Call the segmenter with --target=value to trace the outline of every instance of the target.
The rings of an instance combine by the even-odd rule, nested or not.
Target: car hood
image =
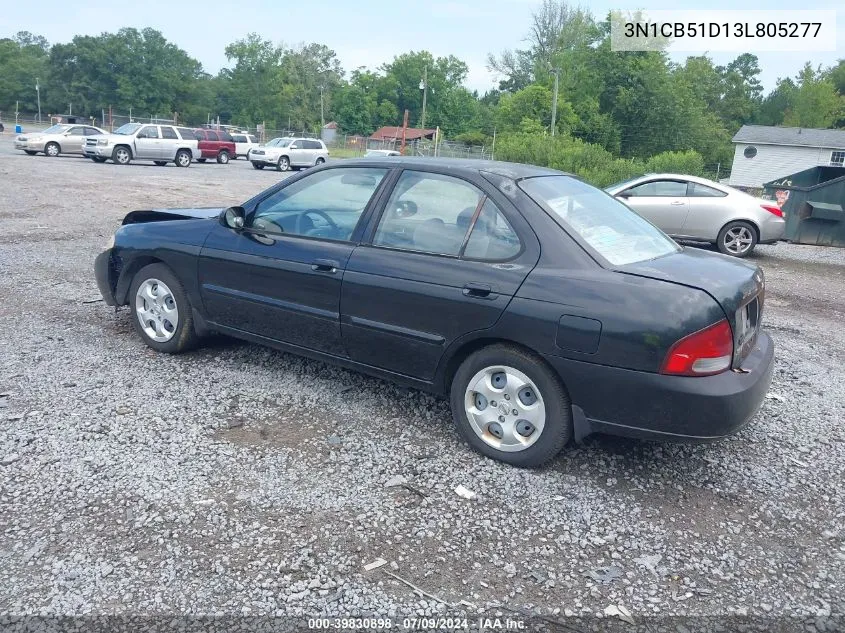
[[[89,135],[85,138],[92,139],[98,139],[96,140],[106,139],[112,142],[133,142],[135,138],[134,136],[130,135],[115,134],[105,133],[106,134]]]
[[[206,208],[183,208],[161,209],[138,210],[128,213],[124,218],[122,225],[173,220],[206,219],[218,218],[225,207],[208,207]]]

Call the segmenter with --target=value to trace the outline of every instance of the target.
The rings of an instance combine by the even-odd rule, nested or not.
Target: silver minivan
[[[318,139],[281,137],[272,139],[262,146],[250,150],[247,157],[255,169],[262,169],[266,166],[273,166],[280,171],[286,171],[292,168],[311,167],[325,163],[329,156],[329,152],[322,140]]]

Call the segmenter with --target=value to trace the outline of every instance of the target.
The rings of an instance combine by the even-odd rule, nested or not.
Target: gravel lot
[[[845,428],[845,250],[783,244],[760,248],[754,259],[768,275],[766,325],[777,343],[777,363],[772,390],[753,423],[735,437],[710,445],[669,445],[599,437],[567,449],[551,466],[535,472],[515,469],[477,456],[458,438],[445,401],[323,364],[222,338],[184,356],[158,355],[133,334],[126,308],[117,312],[98,301],[92,261],[127,211],[154,206],[224,205],[242,201],[281,178],[275,171],[255,171],[244,160],[189,168],[97,165],[80,157],[32,158],[13,151],[10,136],[0,139],[0,362],[0,614],[11,615],[262,616],[238,621],[255,628],[277,615],[276,624],[306,629],[304,616],[391,616],[396,629],[405,617],[463,615],[472,629],[480,614],[521,619],[529,629],[714,630],[717,623],[775,630],[842,630],[845,607]],[[478,494],[469,502],[453,492],[460,483]],[[631,626],[607,607],[620,606],[637,624]],[[362,567],[380,557],[389,563],[370,572]],[[418,594],[391,574],[406,580],[431,595]],[[399,474],[408,486],[386,486]]]

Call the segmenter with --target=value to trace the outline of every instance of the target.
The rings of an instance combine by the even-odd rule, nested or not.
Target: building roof
[[[804,128],[771,126],[743,125],[732,139],[733,143],[749,143],[828,148],[845,148],[845,130]]]
[[[338,124],[336,122],[332,121],[333,122],[326,123],[323,127],[323,129],[336,129],[338,128]]]
[[[385,126],[374,132],[369,138],[376,140],[397,140],[402,138],[402,132],[403,128],[400,126]],[[433,137],[437,129],[430,129],[412,128],[408,127],[405,132],[406,141],[411,141],[426,137]]]

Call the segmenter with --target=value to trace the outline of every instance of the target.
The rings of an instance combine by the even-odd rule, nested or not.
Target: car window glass
[[[490,260],[500,261],[510,259],[519,253],[521,245],[518,237],[502,213],[491,200],[487,199],[484,203],[480,213],[475,223],[463,253],[463,257],[471,259]]]
[[[219,141],[219,138],[216,132],[211,131],[207,131],[205,132],[207,140],[212,141]]]
[[[158,133],[156,126],[145,126],[138,132],[137,138],[155,139],[159,138]]]
[[[232,135],[232,138],[233,142],[237,143],[241,143],[245,142],[245,137],[242,135]]]
[[[364,168],[340,168],[320,172],[305,177],[279,190],[260,202],[251,221],[251,228],[262,231],[299,235],[344,241],[349,240],[360,217],[387,171],[386,169]]]
[[[248,142],[252,143],[256,143],[258,142],[256,137],[252,135],[249,135],[248,138]]]
[[[233,142],[232,137],[228,132],[221,130],[218,134],[220,140],[228,142]]]
[[[410,250],[447,255],[458,255],[470,226],[471,219],[483,195],[481,191],[469,183],[454,177],[408,170],[404,171],[397,183],[386,206],[373,241],[375,245],[403,248]]]
[[[196,140],[196,135],[193,130],[186,128],[181,128],[176,128],[182,139],[187,140]]]
[[[633,197],[642,197],[646,196],[655,197],[686,197],[687,183],[679,181],[659,180],[645,183],[632,187],[624,192]]]
[[[87,127],[85,129],[85,135],[97,135],[101,134],[101,132],[95,128]]]
[[[84,128],[79,126],[70,129],[68,132],[71,136],[83,136],[84,134]]]
[[[162,138],[167,139],[176,139],[178,138],[175,131],[172,127],[167,126],[163,126],[160,128],[161,132]]]
[[[726,193],[710,187],[697,183],[690,183],[689,196],[694,197],[723,197],[727,195]]]

